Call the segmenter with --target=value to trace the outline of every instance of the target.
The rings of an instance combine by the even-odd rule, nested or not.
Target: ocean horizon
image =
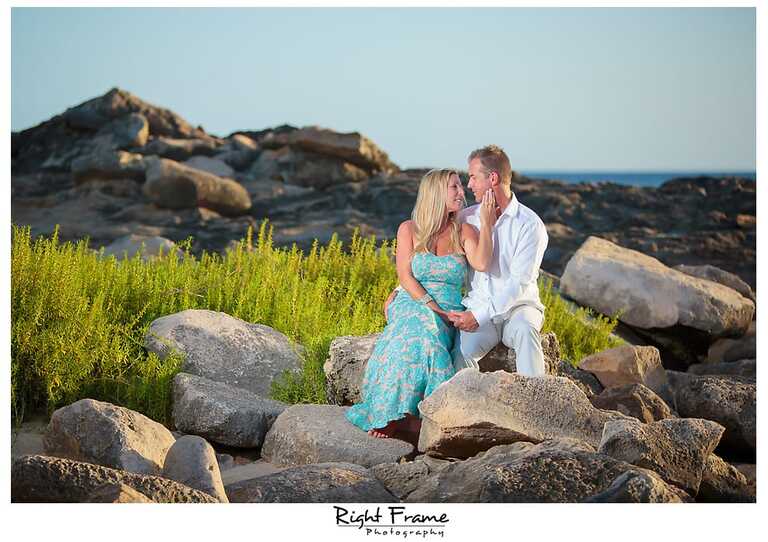
[[[747,172],[739,171],[722,172],[718,171],[665,171],[643,172],[622,172],[618,171],[582,172],[523,170],[517,172],[526,177],[559,180],[573,184],[595,182],[612,182],[617,184],[646,187],[656,187],[673,178],[706,176],[715,177],[723,177],[727,176],[740,177],[756,180],[756,171]]]

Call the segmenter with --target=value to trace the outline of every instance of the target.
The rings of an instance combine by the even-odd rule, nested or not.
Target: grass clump
[[[397,282],[387,242],[377,249],[375,239],[353,238],[347,253],[335,235],[325,247],[316,243],[306,256],[296,249],[277,249],[272,246],[271,233],[264,221],[255,243],[249,235],[224,255],[204,253],[199,259],[190,254],[187,246],[181,258],[171,253],[146,262],[139,255],[124,261],[101,257],[87,246],[87,241],[60,243],[56,236],[31,240],[29,228],[12,227],[12,285],[11,332],[12,412],[17,423],[29,412],[54,409],[86,396],[130,407],[166,424],[170,421],[170,382],[182,364],[178,356],[161,361],[143,348],[143,338],[152,320],[187,309],[206,309],[224,312],[240,319],[273,327],[306,348],[302,371],[274,386],[273,397],[290,402],[326,402],[322,365],[334,336],[364,334],[380,330],[385,325],[380,303]]]
[[[558,295],[552,286],[552,280],[539,280],[540,298],[545,307],[545,317],[541,333],[554,332],[557,336],[561,352],[561,356],[575,366],[585,357],[594,353],[621,345],[624,342],[612,333],[618,322],[616,317],[610,318],[596,313],[588,308],[574,306]]]
[[[139,255],[122,261],[104,257],[89,248],[87,241],[60,243],[55,232],[51,238],[31,239],[29,228],[12,227],[11,314],[11,400],[13,417],[18,424],[29,412],[48,411],[87,396],[125,406],[166,424],[170,421],[172,379],[181,367],[182,359],[176,355],[162,360],[143,348],[143,339],[152,320],[187,309],[206,309],[223,312],[246,321],[271,326],[305,348],[301,370],[273,381],[272,398],[291,403],[326,403],[323,367],[331,342],[336,336],[366,334],[380,331],[385,324],[381,303],[397,283],[392,246],[384,241],[378,248],[374,237],[364,239],[355,234],[346,249],[335,235],[325,247],[315,243],[307,255],[294,248],[275,248],[265,220],[254,241],[250,229],[246,238],[224,254],[204,253],[198,258],[189,253],[189,242],[182,244],[183,254],[170,253],[145,262]],[[542,300],[547,308],[544,330],[557,333],[564,356],[573,361],[616,343],[609,335],[616,323],[581,310],[574,312],[550,287],[542,285]]]

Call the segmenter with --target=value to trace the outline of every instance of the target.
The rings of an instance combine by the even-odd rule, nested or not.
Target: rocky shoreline
[[[516,177],[513,189],[547,224],[551,242],[542,268],[552,273],[556,289],[575,304],[618,317],[626,344],[576,360],[563,359],[555,333],[542,336],[547,375],[530,379],[515,373],[515,354],[501,344],[480,361],[480,370],[462,370],[421,403],[422,432],[396,439],[375,439],[345,420],[344,410],[359,398],[361,380],[377,335],[335,338],[324,366],[328,404],[290,405],[267,398],[272,381],[284,371],[299,368],[301,348],[277,330],[210,310],[189,310],[157,318],[148,329],[143,347],[162,358],[177,350],[185,359],[173,382],[173,428],[123,407],[86,398],[68,405],[12,438],[12,502],[755,502],[756,435],[755,182],[743,179],[674,179],[657,188],[626,187],[608,183],[578,185]],[[124,91],[116,89],[12,137],[12,221],[30,227],[33,235],[50,235],[58,223],[62,241],[90,237],[92,245],[118,257],[141,250],[146,258],[193,234],[193,251],[224,250],[263,218],[271,219],[275,243],[308,247],[315,238],[326,242],[335,231],[345,240],[356,229],[388,239],[411,210],[422,170],[400,170],[375,144],[360,134],[341,134],[317,128],[279,128],[215,138],[166,109],[155,107]]]
[[[193,251],[222,251],[267,217],[274,227],[274,243],[308,249],[315,238],[326,243],[334,233],[348,241],[354,230],[383,239],[394,239],[398,223],[407,218],[414,203],[419,179],[426,170],[400,170],[374,142],[357,133],[341,134],[329,130],[286,126],[258,131],[239,131],[224,137],[213,136],[167,109],[154,106],[123,90],[115,89],[72,108],[35,127],[12,134],[12,221],[32,228],[32,235],[51,235],[57,223],[62,241],[90,237],[93,249],[130,235],[143,239],[162,237],[175,242],[194,236]],[[536,211],[546,223],[550,239],[542,268],[559,277],[571,256],[589,236],[597,236],[657,258],[666,265],[712,265],[735,274],[754,289],[756,257],[756,181],[740,178],[684,178],[671,180],[654,189],[608,183],[578,184],[516,176],[512,186],[521,201]]]
[[[12,502],[253,502],[409,502],[755,502],[756,389],[754,376],[700,375],[664,370],[657,348],[625,345],[587,357],[576,367],[560,357],[557,337],[550,333],[542,339],[548,375],[534,378],[514,374],[514,353],[501,346],[492,352],[474,369],[463,369],[419,405],[423,426],[416,440],[410,434],[378,440],[348,422],[343,414],[358,393],[374,336],[336,338],[324,368],[331,404],[282,404],[255,393],[250,376],[267,383],[272,377],[263,372],[294,366],[287,338],[268,328],[239,321],[225,314],[208,311],[188,311],[168,316],[147,335],[146,348],[162,355],[161,342],[169,343],[186,355],[182,371],[174,378],[173,431],[135,411],[86,398],[56,410],[49,421],[17,435],[12,444]],[[231,354],[238,355],[238,362],[223,371]],[[253,339],[262,345],[258,352],[248,348]],[[216,344],[210,343],[211,329],[217,329]]]

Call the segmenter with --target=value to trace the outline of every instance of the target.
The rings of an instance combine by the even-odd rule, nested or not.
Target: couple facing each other
[[[519,202],[511,189],[512,170],[508,157],[501,148],[491,145],[471,152],[468,159],[469,187],[479,204],[465,209],[464,190],[457,172],[449,169],[432,170],[421,179],[412,218],[400,224],[397,235],[396,266],[400,284],[385,303],[386,326],[376,343],[366,368],[361,390],[362,402],[351,406],[346,415],[348,420],[375,437],[392,437],[396,431],[418,434],[420,427],[418,404],[457,371],[467,367],[478,367],[478,361],[501,341],[516,352],[518,373],[529,376],[544,375],[545,369],[539,334],[543,321],[544,307],[539,298],[537,277],[548,240],[545,225],[533,211]],[[468,282],[467,295],[462,297],[462,287]]]

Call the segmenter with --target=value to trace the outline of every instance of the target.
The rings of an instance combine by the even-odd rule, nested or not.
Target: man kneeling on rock
[[[490,145],[472,152],[468,157],[469,188],[475,196],[476,201],[481,202],[484,194],[491,188],[496,202],[496,220],[492,227],[494,251],[489,269],[483,272],[470,269],[468,294],[462,301],[467,311],[449,313],[450,320],[460,331],[456,338],[452,354],[456,371],[469,367],[479,368],[478,362],[501,341],[516,352],[517,373],[528,376],[541,376],[545,374],[545,365],[540,339],[540,332],[544,318],[544,307],[540,300],[537,279],[548,239],[545,225],[535,212],[518,201],[511,188],[512,172],[510,162],[505,152],[497,146]],[[461,210],[459,220],[480,228],[480,204]],[[388,306],[396,294],[397,290],[386,300],[384,310],[386,316]]]

